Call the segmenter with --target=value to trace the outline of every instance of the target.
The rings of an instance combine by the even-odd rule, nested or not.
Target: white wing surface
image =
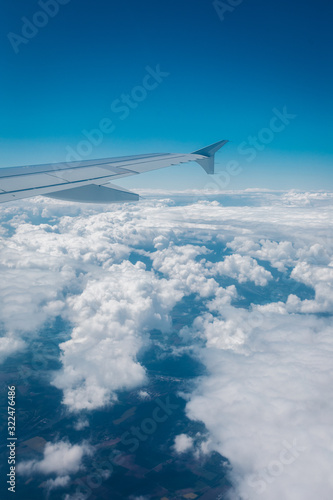
[[[97,203],[109,203],[131,201],[137,201],[140,196],[110,183],[116,179],[187,162],[195,161],[201,165],[207,173],[214,174],[214,156],[216,151],[226,144],[228,140],[224,140],[190,154],[152,154],[91,160],[76,162],[14,167],[0,169],[0,203],[41,195],[64,200]]]

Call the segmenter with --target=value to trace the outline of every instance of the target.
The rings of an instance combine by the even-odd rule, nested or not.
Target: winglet
[[[207,158],[200,158],[195,161],[209,174],[214,174],[214,165],[215,153],[229,141],[227,140],[223,140],[210,145],[205,147],[192,153],[193,154],[200,155]]]

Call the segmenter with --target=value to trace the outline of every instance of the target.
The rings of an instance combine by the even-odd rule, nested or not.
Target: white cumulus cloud
[[[235,279],[240,283],[244,283],[248,281],[252,281],[257,285],[262,286],[266,286],[268,282],[272,279],[271,273],[258,264],[256,260],[250,257],[237,254],[227,256],[223,261],[216,263],[213,270],[218,274],[228,276]]]
[[[175,437],[174,446],[174,450],[179,454],[187,452],[193,449],[193,438],[185,434],[180,434]]]
[[[54,443],[47,443],[44,448],[43,457],[41,460],[33,460],[20,462],[17,467],[18,473],[22,475],[30,475],[36,473],[40,473],[45,475],[54,474],[58,475],[62,479],[56,478],[57,485],[65,481],[66,476],[73,474],[78,472],[82,466],[82,460],[85,455],[92,455],[92,447],[85,443],[72,445],[68,442],[64,441],[59,441]]]

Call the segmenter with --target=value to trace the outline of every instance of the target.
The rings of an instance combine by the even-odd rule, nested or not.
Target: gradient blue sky
[[[3,2],[0,22],[2,70],[0,84],[0,166],[64,161],[70,147],[75,150],[84,137],[81,131],[95,129],[104,117],[112,120],[115,128],[112,133],[104,134],[102,143],[93,147],[87,158],[154,152],[188,152],[221,139],[232,140],[217,156],[217,171],[224,171],[228,162],[234,160],[242,164],[242,172],[220,187],[235,189],[251,187],[317,189],[333,189],[332,161],[333,109],[332,31],[333,3],[327,0],[318,3],[302,0],[271,2],[264,0],[244,0],[221,20],[212,2],[204,0],[158,0],[115,2],[104,0],[85,1],[73,0],[59,7],[59,12],[25,44],[21,43],[16,54],[8,38],[9,31],[21,36],[25,17],[30,20],[41,8],[35,0],[17,0],[13,2]],[[126,187],[203,188],[207,182],[207,175],[195,164],[142,175],[122,182]],[[170,74],[124,119],[110,107],[113,102],[142,83],[147,67],[157,67]],[[268,127],[276,109],[282,111],[285,105],[289,114],[298,115],[280,132],[275,132],[271,140],[249,161],[250,155],[240,155],[238,146]]]

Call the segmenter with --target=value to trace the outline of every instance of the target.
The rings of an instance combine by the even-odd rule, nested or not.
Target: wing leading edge
[[[95,160],[87,160],[79,162],[62,163],[6,168],[0,169],[0,203],[41,195],[63,200],[93,203],[112,203],[139,200],[138,195],[110,183],[113,180],[187,162],[194,161],[201,165],[207,173],[214,174],[214,157],[216,152],[229,141],[223,140],[189,154],[154,154],[140,155],[116,158],[107,158]]]

